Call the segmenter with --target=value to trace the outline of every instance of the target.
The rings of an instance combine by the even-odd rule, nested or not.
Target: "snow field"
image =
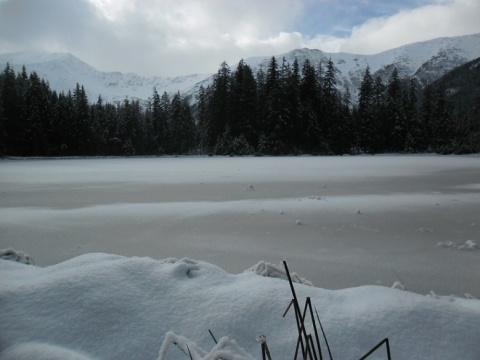
[[[274,359],[292,359],[296,338],[293,312],[281,318],[292,297],[278,263],[285,259],[301,281],[317,287],[295,284],[300,303],[309,295],[319,312],[335,359],[359,358],[385,337],[389,337],[393,359],[479,359],[478,332],[480,325],[479,284],[480,165],[479,156],[425,156],[296,157],[286,158],[142,158],[27,160],[0,160],[0,250],[0,300],[0,359],[173,359],[186,358],[171,339],[192,345],[205,360],[222,350],[223,359],[262,358],[258,336],[264,335]],[[226,346],[223,350],[215,346],[208,329]],[[376,358],[386,358],[381,350]]]
[[[282,315],[292,298],[287,281],[256,275],[264,273],[262,263],[257,268],[234,276],[211,264],[186,258],[159,260],[103,254],[87,254],[44,268],[4,260],[0,261],[2,310],[0,314],[0,331],[2,335],[0,359],[49,359],[53,358],[74,359],[157,359],[162,344],[171,332],[188,339],[207,352],[215,346],[208,329],[219,339],[226,336],[253,358],[262,358],[257,336],[264,335],[274,359],[292,359],[296,341],[296,326],[292,310],[283,319]],[[296,283],[295,288],[301,304],[308,295],[319,312],[334,358],[343,359],[358,358],[385,337],[389,337],[393,359],[478,359],[480,352],[478,346],[478,329],[480,325],[480,301],[450,297],[429,297],[380,286],[365,286],[341,290],[326,290]],[[185,357],[174,345],[162,350],[164,359],[179,359]],[[380,350],[378,358],[384,358]]]
[[[33,254],[38,266],[52,265],[84,253],[103,252],[128,256],[185,257],[200,259],[213,263],[232,273],[237,273],[263,260],[276,263],[284,259],[317,286],[334,289],[371,284],[390,286],[401,279],[408,290],[423,294],[431,293],[480,296],[478,251],[453,251],[452,247],[438,244],[475,245],[479,240],[480,195],[477,187],[480,172],[478,156],[368,156],[346,157],[222,158],[189,157],[33,160],[0,161],[0,248],[14,248]]]

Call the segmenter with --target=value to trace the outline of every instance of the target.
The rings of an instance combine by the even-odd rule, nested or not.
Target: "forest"
[[[445,77],[423,89],[414,78],[400,78],[395,68],[386,81],[372,75],[367,66],[360,86],[358,99],[353,100],[348,87],[344,92],[338,91],[336,71],[332,61],[312,65],[307,59],[300,67],[297,59],[291,64],[272,57],[266,69],[255,72],[242,59],[233,71],[224,61],[208,87],[201,86],[194,100],[179,94],[159,94],[154,87],[147,103],[128,98],[119,103],[105,103],[100,96],[95,102],[87,98],[84,87],[79,84],[68,93],[52,91],[47,80],[41,78],[34,72],[28,73],[25,67],[17,74],[8,64],[0,76],[0,156],[110,156],[204,154],[213,155],[321,155],[430,152],[445,153],[465,153],[480,152],[480,96],[477,87],[467,92],[474,100],[467,103],[458,99],[458,92],[452,92]],[[467,70],[463,70],[465,78],[473,78]]]

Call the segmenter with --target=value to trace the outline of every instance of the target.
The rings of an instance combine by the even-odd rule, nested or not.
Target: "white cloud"
[[[359,26],[353,28],[349,38],[341,39],[335,42],[338,51],[367,54],[372,54],[410,43],[427,40],[439,37],[463,35],[480,32],[480,0],[455,0],[453,1],[440,1],[414,9],[401,11],[393,16],[372,19]]]
[[[301,15],[302,7],[301,3],[292,3],[287,0],[266,0],[262,1],[250,0],[239,2],[215,0],[167,0],[157,1],[123,0],[118,3],[111,0],[89,0],[107,20],[105,32],[110,37],[108,46],[97,48],[94,57],[99,61],[106,58],[106,51],[113,48],[120,58],[122,52],[132,53],[131,47],[134,42],[134,53],[141,57],[144,64],[143,73],[162,74],[162,69],[174,74],[185,74],[195,72],[214,72],[222,61],[234,63],[245,57],[255,55],[268,55],[287,51],[301,44],[301,35],[296,33],[288,33],[281,31],[286,24],[292,24]],[[125,67],[134,63],[123,58],[121,70],[125,71]]]
[[[312,6],[325,6],[325,12],[342,4],[321,0],[292,1],[288,0],[246,0],[240,1],[206,0],[0,0],[0,44],[2,52],[36,48],[49,51],[62,51],[71,52],[101,70],[110,71],[136,72],[142,75],[181,75],[185,74],[215,72],[224,60],[233,66],[242,58],[251,56],[280,54],[296,48],[304,47],[317,48],[330,52],[343,51],[361,53],[375,53],[408,43],[443,36],[452,36],[480,32],[480,0],[435,0],[429,5],[421,5],[414,9],[404,10],[392,16],[374,18],[352,29],[348,37],[337,37],[320,33],[311,37],[295,30],[300,23],[316,26],[316,18],[311,16],[306,22],[307,13]],[[363,6],[381,6],[376,3],[362,2]],[[351,7],[352,3],[347,1],[344,6]],[[420,0],[420,4],[425,4],[426,0]]]

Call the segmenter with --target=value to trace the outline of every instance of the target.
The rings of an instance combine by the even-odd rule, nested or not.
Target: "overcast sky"
[[[40,50],[72,53],[99,70],[131,72],[147,76],[151,75],[170,76],[216,72],[223,61],[233,66],[242,58],[259,55],[278,55],[297,48],[316,48],[330,52],[346,52],[362,54],[373,54],[409,43],[440,37],[480,33],[480,0],[184,0],[0,0],[0,53],[28,50]]]

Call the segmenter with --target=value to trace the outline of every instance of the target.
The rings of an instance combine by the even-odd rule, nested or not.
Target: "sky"
[[[0,53],[34,50],[54,52],[69,52],[101,71],[133,72],[143,76],[173,76],[216,72],[223,60],[232,66],[244,57],[277,55],[299,48],[314,48],[329,52],[346,52],[360,54],[373,54],[411,43],[441,37],[480,33],[480,0],[234,0],[0,0]]]

